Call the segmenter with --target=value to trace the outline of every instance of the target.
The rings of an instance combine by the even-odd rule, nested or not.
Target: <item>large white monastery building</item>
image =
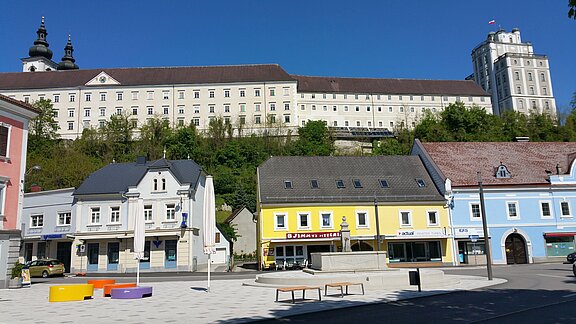
[[[72,44],[69,37],[61,63],[52,62],[52,51],[48,49],[47,34],[43,19],[37,39],[29,51],[29,57],[23,59],[23,71],[15,73],[0,73],[0,93],[26,102],[48,99],[53,103],[62,138],[73,139],[80,137],[84,129],[103,127],[113,114],[127,114],[136,129],[152,118],[166,119],[175,127],[193,124],[201,131],[206,130],[212,118],[221,118],[231,124],[236,135],[259,133],[273,128],[282,132],[294,131],[310,120],[324,120],[329,127],[361,128],[370,131],[394,130],[398,126],[412,127],[427,110],[438,112],[451,103],[460,101],[467,105],[477,105],[492,113],[491,96],[473,81],[461,80],[422,80],[398,79],[320,77],[292,75],[276,65],[203,66],[139,68],[108,68],[85,70],[79,69],[75,62]]]

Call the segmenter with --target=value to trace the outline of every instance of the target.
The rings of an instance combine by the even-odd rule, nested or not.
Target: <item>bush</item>
[[[20,278],[22,274],[22,270],[24,265],[22,264],[18,261],[17,260],[13,267],[11,273],[11,277],[12,279],[16,278]]]

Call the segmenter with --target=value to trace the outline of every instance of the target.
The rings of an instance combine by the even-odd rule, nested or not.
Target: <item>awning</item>
[[[558,232],[556,233],[544,233],[544,236],[547,237],[561,237],[576,236],[576,232]]]

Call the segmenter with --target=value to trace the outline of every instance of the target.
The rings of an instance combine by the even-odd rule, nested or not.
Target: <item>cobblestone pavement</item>
[[[361,295],[359,287],[351,287],[349,292],[358,294],[349,295],[342,298],[336,295],[322,296],[322,301],[314,301],[318,294],[308,290],[305,301],[298,300],[292,305],[290,293],[280,293],[280,302],[275,302],[276,290],[271,288],[242,285],[254,280],[220,280],[211,282],[211,292],[206,292],[207,281],[154,282],[141,285],[153,287],[153,296],[148,298],[129,300],[114,299],[102,297],[102,289],[95,289],[93,299],[85,301],[50,303],[48,299],[50,284],[34,284],[28,288],[0,290],[0,323],[83,323],[242,323],[267,318],[278,318],[291,315],[361,305],[368,303],[385,302],[446,293],[461,290],[469,290],[504,283],[505,279],[495,279],[491,282],[482,277],[451,275],[445,275],[447,283],[456,282],[439,289],[428,290],[424,286],[422,292],[418,292],[416,287],[410,290],[392,291],[367,289],[365,295]],[[295,296],[300,297],[300,291]]]

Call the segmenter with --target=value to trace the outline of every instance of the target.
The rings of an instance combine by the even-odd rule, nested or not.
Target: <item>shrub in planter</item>
[[[20,278],[22,275],[22,270],[24,265],[22,264],[18,261],[17,260],[13,267],[11,273],[11,279],[18,278]]]

